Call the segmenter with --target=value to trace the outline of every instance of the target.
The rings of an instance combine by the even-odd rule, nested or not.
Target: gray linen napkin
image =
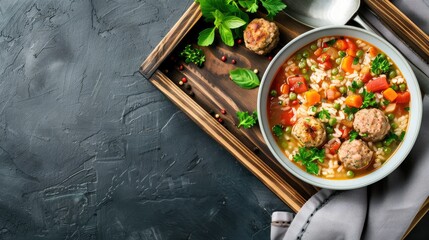
[[[429,176],[426,172],[429,168],[429,150],[425,145],[429,140],[429,130],[424,123],[429,121],[429,99],[425,96],[423,118],[421,130],[415,146],[401,166],[386,178],[368,187],[349,191],[338,191],[323,189],[316,194],[307,202],[295,217],[293,213],[283,212],[276,212],[272,213],[271,240],[305,239],[401,239],[420,208],[429,195]],[[420,80],[422,89],[428,94],[429,80],[427,76],[428,66],[424,60],[412,53],[410,49],[376,18],[374,14],[368,10],[358,12],[376,32],[387,39],[404,53],[411,63],[416,76]],[[422,8],[413,11],[427,12],[427,8]],[[402,2],[397,0],[396,4]]]
[[[313,196],[302,208],[294,218],[292,213],[280,212],[274,212],[272,216],[271,235],[271,240],[305,239],[401,239],[420,208],[429,195],[429,176],[427,172],[429,168],[429,150],[425,143],[429,142],[429,129],[422,126],[416,144],[401,166],[386,178],[368,187],[347,191],[338,191],[323,189]],[[423,123],[429,122],[429,98],[425,97],[423,104]]]

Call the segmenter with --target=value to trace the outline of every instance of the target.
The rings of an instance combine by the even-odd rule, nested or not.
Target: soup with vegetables
[[[268,98],[268,117],[273,136],[286,156],[299,167],[311,174],[328,179],[343,179],[360,177],[381,167],[395,151],[405,136],[408,124],[410,97],[406,81],[397,67],[380,49],[360,39],[344,36],[333,36],[322,38],[305,46],[289,58],[279,69],[271,86]]]

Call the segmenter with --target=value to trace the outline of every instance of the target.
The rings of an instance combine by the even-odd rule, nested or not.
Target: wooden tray
[[[206,132],[223,146],[242,164],[258,178],[296,213],[302,206],[317,190],[314,186],[305,183],[295,177],[288,172],[276,161],[265,144],[262,135],[258,126],[248,129],[236,128],[237,121],[235,115],[237,111],[252,111],[256,110],[257,89],[249,90],[242,89],[230,80],[228,74],[231,69],[238,67],[244,67],[259,70],[260,78],[269,63],[269,56],[259,56],[249,51],[242,45],[237,45],[231,48],[225,45],[217,38],[211,47],[198,47],[203,49],[206,57],[205,65],[201,69],[193,64],[186,64],[177,56],[187,44],[196,45],[198,33],[207,26],[201,18],[201,13],[198,4],[193,3],[140,67],[140,72],[149,80]],[[277,49],[272,52],[273,55],[289,41],[310,28],[296,22],[283,13],[279,13],[275,19],[280,31],[280,41]],[[179,82],[184,76],[188,82],[180,86]],[[221,61],[221,56],[227,56],[227,62]],[[216,113],[220,116],[221,122],[215,117]],[[417,216],[411,227],[419,220]],[[221,113],[222,108],[227,114]],[[231,63],[234,58],[236,64]]]

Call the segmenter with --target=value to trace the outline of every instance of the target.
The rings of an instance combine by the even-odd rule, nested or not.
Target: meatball
[[[371,109],[363,109],[357,112],[354,119],[353,126],[356,131],[361,135],[363,140],[370,141],[379,141],[383,139],[390,130],[390,126],[389,121],[386,115],[382,111],[378,109],[373,108]]]
[[[338,155],[340,160],[344,165],[348,169],[355,170],[359,170],[363,169],[367,167],[371,161],[373,156],[373,152],[369,148],[365,142],[361,140],[355,140],[351,141],[347,140],[343,142],[338,151]]]
[[[275,48],[279,40],[279,32],[278,28],[275,23],[266,20],[261,18],[258,18],[251,21],[247,26],[243,34],[245,45],[247,48],[260,55],[263,55],[268,53]]]
[[[326,132],[324,126],[320,121],[313,117],[301,117],[292,128],[292,135],[306,147],[319,147],[325,142],[326,138]]]

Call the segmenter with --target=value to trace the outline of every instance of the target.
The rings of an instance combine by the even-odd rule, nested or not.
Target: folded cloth
[[[429,177],[427,173],[429,169],[429,148],[425,147],[429,139],[429,129],[422,125],[416,144],[402,164],[386,178],[368,187],[347,191],[339,191],[323,189],[308,200],[294,218],[292,213],[276,212],[272,213],[271,240],[300,239],[389,239],[401,239],[418,211],[429,195]],[[423,104],[423,123],[429,122],[429,98],[425,97]]]

